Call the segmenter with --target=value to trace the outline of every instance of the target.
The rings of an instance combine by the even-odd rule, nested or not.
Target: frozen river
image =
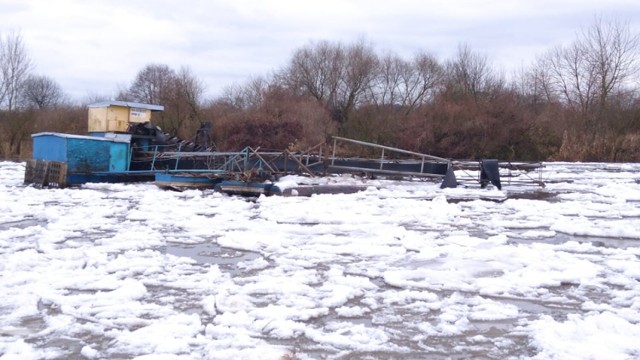
[[[92,184],[70,189],[39,189],[22,186],[24,164],[0,161],[0,359],[529,359],[640,359],[640,164],[545,164],[546,188],[506,186],[502,189],[444,189],[431,182],[399,182],[337,178],[330,181],[371,185],[365,192],[347,194],[247,199],[206,191],[169,192],[150,184]]]

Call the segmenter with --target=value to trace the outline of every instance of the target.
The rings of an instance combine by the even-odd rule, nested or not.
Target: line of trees
[[[303,150],[337,135],[453,158],[480,158],[493,157],[507,160],[640,161],[640,58],[640,36],[632,33],[627,23],[596,19],[592,25],[580,32],[572,43],[552,48],[537,57],[533,64],[508,77],[494,67],[487,56],[462,43],[453,58],[442,61],[423,50],[407,60],[393,53],[377,53],[373,45],[363,40],[347,44],[327,41],[311,42],[295,51],[286,65],[267,76],[253,78],[244,84],[226,88],[222,96],[205,100],[205,85],[186,67],[175,70],[164,64],[149,64],[140,70],[129,86],[118,91],[112,99],[165,105],[165,110],[152,120],[166,131],[186,139],[191,138],[203,122],[212,122],[214,140],[220,150],[235,150],[246,145],[271,149],[293,148]],[[0,35],[0,156],[28,156],[29,134],[40,131],[86,132],[86,108],[72,104],[54,79],[32,73],[32,65],[19,34]]]
[[[64,131],[78,133],[86,129],[86,125],[80,125],[80,121],[83,117],[86,124],[86,110],[79,106],[73,105],[55,80],[47,76],[34,73],[34,65],[27,52],[21,33],[0,34],[0,158],[25,158],[29,156],[30,146],[30,134],[39,131]]]

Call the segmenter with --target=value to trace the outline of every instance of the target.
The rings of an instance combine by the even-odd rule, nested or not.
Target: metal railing
[[[431,164],[437,164],[450,166],[451,160],[435,156],[377,144],[335,136],[334,135],[332,155],[330,163],[331,168],[352,171],[359,171],[390,175],[394,175],[424,177],[444,177],[446,174],[446,168],[442,171],[433,171],[433,169],[426,169],[425,166]],[[369,149],[380,150],[380,155],[375,162],[378,168],[372,168],[369,166],[358,166],[348,165],[351,163],[358,164],[357,159],[350,162],[348,159],[337,159],[336,154],[339,143],[343,143],[354,144]],[[404,159],[398,161],[397,157],[388,157],[389,153],[404,155]],[[389,168],[393,166],[402,168],[403,161],[408,170],[395,170]],[[419,168],[416,168],[416,161],[419,161]],[[366,161],[372,161],[370,158]]]

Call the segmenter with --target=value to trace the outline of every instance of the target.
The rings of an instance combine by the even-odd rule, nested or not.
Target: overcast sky
[[[537,56],[553,46],[571,42],[579,31],[593,23],[596,16],[627,21],[634,33],[640,33],[640,0],[386,0],[326,0],[320,1],[264,0],[0,0],[0,33],[20,32],[37,73],[54,78],[70,96],[79,100],[90,95],[114,94],[117,88],[127,86],[147,63],[163,63],[177,70],[182,66],[188,66],[204,83],[209,97],[219,95],[224,87],[243,83],[251,77],[266,75],[285,66],[295,50],[313,41],[326,40],[350,43],[362,39],[369,41],[379,53],[392,52],[408,59],[418,51],[431,52],[442,60],[451,58],[460,43],[467,43],[473,50],[486,54],[496,69],[509,73],[520,67],[529,65]]]

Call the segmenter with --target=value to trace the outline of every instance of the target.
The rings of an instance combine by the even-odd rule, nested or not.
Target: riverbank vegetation
[[[191,139],[203,123],[212,122],[212,139],[220,150],[236,150],[246,145],[277,150],[290,149],[303,150],[336,135],[451,158],[497,158],[503,160],[640,161],[640,38],[626,23],[596,19],[592,25],[582,30],[571,43],[552,47],[514,74],[503,74],[486,54],[463,43],[451,59],[438,59],[426,49],[407,59],[390,52],[378,53],[373,44],[363,40],[347,43],[314,41],[294,51],[287,63],[272,74],[256,77],[244,84],[229,87],[217,98],[205,98],[205,84],[187,67],[174,69],[164,64],[151,63],[141,69],[129,85],[108,96],[98,96],[80,101],[68,98],[55,79],[36,73],[20,33],[0,34],[0,158],[24,159],[30,157],[31,134],[46,131],[86,134],[87,104],[104,100],[122,100],[164,105],[166,109],[152,120],[165,131],[185,139]]]

